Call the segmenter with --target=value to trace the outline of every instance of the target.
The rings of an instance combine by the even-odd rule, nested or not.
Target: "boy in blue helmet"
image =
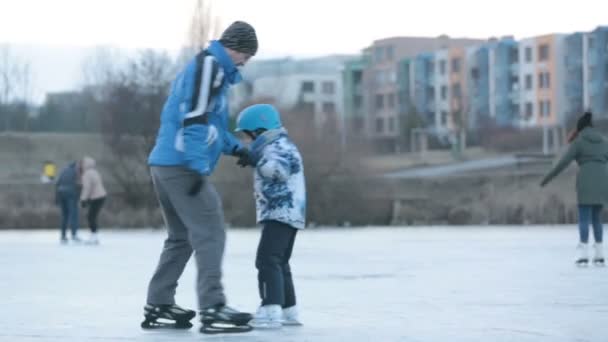
[[[239,312],[227,306],[222,281],[222,263],[225,241],[225,230],[223,212],[220,198],[209,178],[222,154],[234,155],[243,160],[247,160],[247,151],[229,131],[226,94],[228,88],[242,80],[237,67],[243,65],[257,52],[258,44],[255,29],[245,22],[236,21],[224,31],[219,41],[211,41],[210,45],[193,58],[177,76],[161,113],[161,121],[155,145],[148,158],[153,183],[163,214],[168,232],[157,268],[149,284],[142,328],[165,327],[157,319],[170,320],[174,322],[170,327],[187,328],[192,326],[189,321],[196,315],[195,311],[181,308],[175,304],[175,294],[178,282],[190,257],[194,253],[197,269],[197,294],[203,333],[242,332],[251,330],[247,323],[251,318],[251,314]]]
[[[254,192],[256,204],[257,220],[263,227],[256,255],[256,267],[258,271],[258,281],[261,304],[250,325],[257,328],[279,328],[283,325],[300,325],[297,312],[295,290],[289,262],[292,252],[297,232],[305,227],[306,193],[302,159],[297,147],[289,138],[286,131],[282,126],[279,113],[273,106],[266,104],[257,104],[246,108],[239,114],[237,121],[237,131],[242,132],[251,139],[249,161],[251,166],[255,167],[254,176]]]

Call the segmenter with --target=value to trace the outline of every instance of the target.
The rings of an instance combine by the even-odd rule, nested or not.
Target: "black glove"
[[[197,178],[188,191],[188,195],[191,196],[197,196],[200,192],[204,183],[204,178],[201,176]]]
[[[88,205],[88,200],[84,200],[82,201],[81,202],[81,206],[82,208],[86,208]]]
[[[237,163],[238,166],[245,167],[250,166],[255,167],[256,164],[253,159],[250,152],[247,148],[241,148],[239,149],[235,148],[232,155],[238,158]]]

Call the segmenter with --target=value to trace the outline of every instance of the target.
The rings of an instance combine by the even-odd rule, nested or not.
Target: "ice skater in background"
[[[80,203],[83,208],[88,207],[87,217],[89,225],[91,231],[91,235],[87,243],[95,245],[99,243],[98,236],[98,227],[97,218],[102,207],[103,207],[107,194],[100,174],[95,166],[95,161],[92,157],[85,156],[82,160],[82,189],[80,197]]]
[[[67,244],[68,240],[67,235],[67,231],[68,225],[71,229],[71,238],[73,242],[78,243],[82,241],[78,238],[79,218],[78,202],[80,190],[80,166],[78,161],[73,161],[61,171],[55,185],[56,189],[55,198],[56,204],[60,207],[62,220],[61,223],[61,235],[60,240],[62,244]]]
[[[579,227],[580,243],[578,247],[580,254],[576,262],[578,266],[587,266],[589,262],[588,250],[589,230],[589,224],[592,223],[595,242],[594,248],[595,252],[593,263],[599,266],[604,266],[604,259],[602,247],[603,231],[601,220],[601,213],[604,203],[608,202],[608,141],[593,127],[592,116],[591,112],[587,112],[578,120],[576,129],[570,134],[568,140],[570,144],[567,151],[549,173],[542,179],[541,186],[544,186],[568,166],[572,161],[576,161],[580,169],[577,175],[576,185],[579,217]]]
[[[250,147],[250,166],[255,167],[254,176],[254,193],[256,204],[257,222],[263,225],[257,252],[255,265],[258,270],[258,282],[261,304],[250,325],[256,328],[279,328],[283,325],[301,325],[296,306],[296,297],[290,262],[297,232],[305,227],[306,193],[302,159],[297,147],[289,138],[287,132],[282,126],[279,113],[273,106],[266,104],[258,104],[246,108],[240,114],[237,120],[237,131],[242,132],[252,140]]]

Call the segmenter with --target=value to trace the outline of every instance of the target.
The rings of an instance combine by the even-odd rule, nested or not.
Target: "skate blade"
[[[284,326],[294,327],[298,327],[303,326],[303,323],[302,323],[298,321],[285,321],[281,324]]]
[[[188,322],[189,321],[183,322],[177,322],[173,323],[165,322],[159,322],[149,321],[145,321],[141,323],[141,328],[145,330],[168,329],[189,329],[193,327],[192,323]]]
[[[232,325],[212,325],[202,324],[204,325],[200,328],[200,332],[204,334],[222,334],[227,333],[225,334],[238,333],[244,333],[252,331],[253,327],[246,325],[240,325],[236,326]]]
[[[274,330],[282,328],[283,324],[279,322],[250,322],[249,324],[252,328],[262,330]]]

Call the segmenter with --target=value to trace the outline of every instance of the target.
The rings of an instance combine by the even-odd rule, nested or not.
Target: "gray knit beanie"
[[[241,21],[236,21],[229,26],[223,33],[219,41],[221,42],[224,47],[229,48],[238,52],[250,54],[252,56],[257,53],[258,43],[255,29],[248,23]]]

